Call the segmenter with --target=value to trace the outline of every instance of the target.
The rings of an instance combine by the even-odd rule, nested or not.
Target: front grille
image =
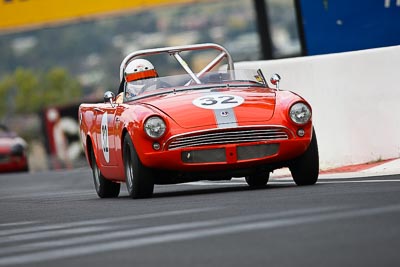
[[[226,162],[226,153],[224,148],[220,148],[218,149],[197,150],[191,151],[186,151],[182,152],[181,156],[182,162],[189,163],[201,163],[222,162]]]
[[[290,139],[286,129],[285,128],[277,127],[271,127],[267,128],[252,128],[234,129],[222,131],[217,131],[197,132],[178,136],[171,138],[169,142],[167,142],[167,149],[169,150],[192,147],[206,146],[210,145],[233,144],[240,144],[244,143],[264,141],[285,140]]]
[[[244,160],[262,158],[268,156],[270,156],[276,154],[279,150],[279,144],[274,143],[276,144],[268,144],[254,145],[238,146],[237,149],[237,160]]]
[[[2,163],[10,161],[10,156],[7,154],[0,154],[0,163]]]

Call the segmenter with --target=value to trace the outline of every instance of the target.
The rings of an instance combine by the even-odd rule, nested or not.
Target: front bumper
[[[239,144],[218,145],[205,147],[197,147],[185,148],[173,150],[156,152],[150,152],[139,155],[140,159],[145,166],[152,168],[187,172],[210,171],[220,171],[241,168],[249,168],[267,165],[275,166],[280,162],[286,162],[297,157],[305,152],[310,143],[310,139],[291,139],[271,142],[259,142]]]
[[[27,156],[18,156],[6,155],[2,154],[1,156],[0,154],[0,173],[13,172],[19,172],[28,171],[28,161],[26,157]]]

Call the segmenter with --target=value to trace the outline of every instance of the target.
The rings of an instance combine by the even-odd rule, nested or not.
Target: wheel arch
[[[124,127],[121,134],[121,148],[122,158],[123,160],[124,151],[125,147],[124,146],[124,141],[125,137],[128,133],[129,136],[129,132],[127,128],[125,127]]]
[[[89,135],[87,135],[86,140],[86,157],[90,167],[92,168],[92,159],[91,154],[92,152],[95,153],[94,151],[92,139]]]

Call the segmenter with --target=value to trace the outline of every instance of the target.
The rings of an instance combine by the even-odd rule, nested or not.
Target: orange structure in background
[[[106,0],[20,0],[0,0],[0,32],[15,31],[19,29],[21,30],[71,22],[78,21],[99,16],[104,16],[118,14],[135,10],[149,8],[157,6],[193,2],[193,0],[176,0],[172,1],[168,0],[114,0],[112,1]]]

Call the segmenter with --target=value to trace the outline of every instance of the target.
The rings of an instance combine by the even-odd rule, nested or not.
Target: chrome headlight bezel
[[[308,123],[311,119],[312,115],[311,108],[306,104],[302,102],[297,102],[290,107],[289,112],[289,116],[292,122],[293,122],[298,125],[304,125]]]
[[[161,137],[165,134],[167,127],[165,121],[159,116],[154,115],[147,118],[144,123],[144,130],[147,136],[153,139],[157,139]]]

